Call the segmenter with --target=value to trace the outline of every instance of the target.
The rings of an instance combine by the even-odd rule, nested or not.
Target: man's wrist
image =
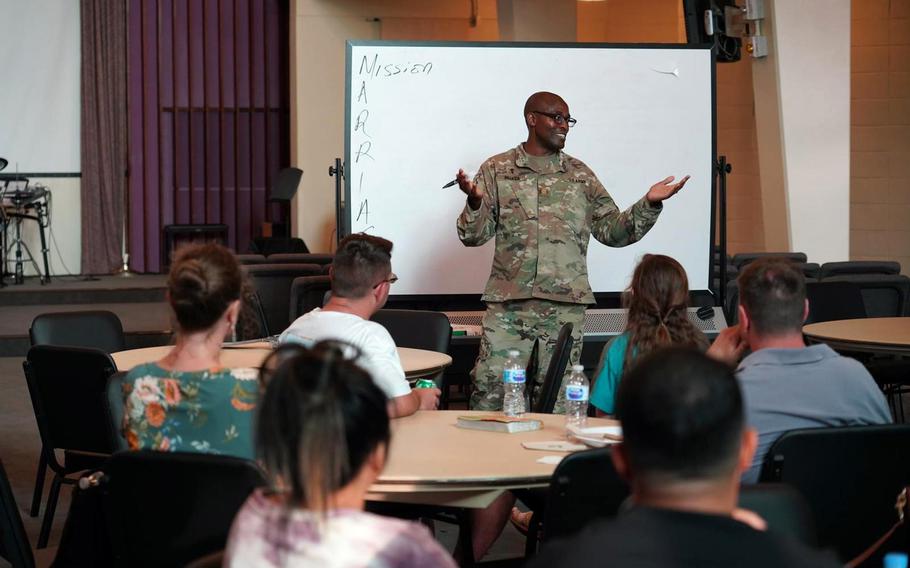
[[[479,209],[482,203],[482,199],[473,197],[468,195],[467,203],[471,210],[475,211]]]

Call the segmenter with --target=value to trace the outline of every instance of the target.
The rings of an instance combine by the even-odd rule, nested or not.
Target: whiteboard
[[[594,292],[619,292],[626,288],[637,261],[646,253],[661,253],[677,258],[686,269],[691,290],[708,290],[713,229],[713,162],[715,154],[714,62],[711,50],[697,46],[633,46],[592,45],[363,42],[347,42],[347,63],[344,233],[367,232],[393,241],[392,266],[399,279],[392,291],[394,295],[482,294],[490,271],[494,239],[481,247],[466,247],[458,240],[455,223],[466,199],[457,186],[441,189],[462,168],[475,173],[485,159],[514,147],[528,138],[522,110],[529,94],[547,90],[563,96],[578,124],[569,131],[564,151],[589,165],[622,211],[642,197],[653,183],[671,175],[692,175],[684,190],[666,202],[655,227],[639,242],[624,248],[610,248],[592,239],[588,251],[589,278]]]
[[[81,171],[80,156],[80,3],[73,1],[47,0],[0,0],[0,121],[0,156],[9,160],[9,166],[2,173],[76,173]]]

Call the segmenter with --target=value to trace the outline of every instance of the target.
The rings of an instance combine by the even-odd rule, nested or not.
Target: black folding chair
[[[531,405],[533,412],[551,414],[553,410],[561,388],[562,382],[574,342],[572,335],[574,325],[566,322],[559,332],[544,380],[536,396],[536,400],[532,400]],[[531,387],[531,393],[535,390]]]
[[[840,262],[827,262],[820,266],[820,278],[825,279],[832,277],[850,275],[895,275],[900,274],[901,267],[899,262],[893,261],[844,261]]]
[[[125,350],[125,338],[121,321],[115,313],[103,310],[88,310],[85,311],[44,313],[34,318],[29,329],[31,345],[50,345],[95,348],[110,353]],[[36,475],[36,479],[29,515],[35,517],[39,513],[47,466],[43,450],[40,455]]]
[[[302,315],[316,308],[322,308],[325,302],[327,294],[331,291],[331,278],[327,275],[316,275],[314,276],[306,276],[295,278],[292,282],[290,300],[290,321],[292,322]]]
[[[787,484],[773,483],[759,483],[742,486],[740,492],[738,506],[756,513],[767,522],[769,530],[790,536],[811,547],[817,547],[817,537],[812,513],[805,499],[799,491]]]
[[[261,302],[266,320],[268,334],[278,334],[290,326],[289,311],[292,282],[296,277],[319,275],[322,269],[322,265],[312,264],[256,264],[243,266],[250,278]]]
[[[136,567],[181,566],[224,548],[234,516],[252,491],[266,483],[261,471],[254,462],[235,457],[206,454],[137,451],[114,453],[105,471],[107,475],[106,494],[108,527],[116,566]]]
[[[894,505],[897,495],[910,481],[910,425],[885,425],[792,430],[780,437],[768,451],[763,466],[761,481],[786,483],[797,489],[809,504],[817,531],[819,545],[836,549],[843,562],[853,558],[872,544],[896,521]],[[870,565],[881,566],[879,561]]]
[[[574,453],[566,456],[556,468],[551,479],[542,516],[535,511],[534,517],[543,521],[542,541],[573,535],[590,522],[598,518],[615,516],[629,494],[629,487],[616,471],[610,456],[611,448],[606,447]],[[526,554],[532,554],[536,549],[537,541],[531,537],[540,533],[540,520],[532,519],[526,544]]]
[[[384,326],[389,332],[398,347],[421,349],[444,353],[448,353],[451,340],[452,331],[448,316],[441,312],[414,310],[388,309],[381,309],[372,316],[371,320]],[[439,379],[445,375],[441,370],[435,379],[442,391],[440,406],[445,408],[448,402],[447,393],[449,386]]]
[[[11,564],[13,568],[31,568],[35,567],[35,561],[19,510],[14,498],[11,486],[2,461],[0,461],[0,556]]]
[[[800,252],[746,252],[733,255],[731,262],[734,265],[740,270],[745,266],[752,262],[761,258],[772,258],[788,260],[795,263],[807,263],[807,254]]]
[[[119,317],[112,312],[101,310],[87,311],[45,313],[34,318],[29,329],[31,345],[50,345],[94,348],[110,353],[125,350],[125,340],[123,328]]]
[[[47,545],[61,485],[65,483],[74,484],[77,480],[66,476],[86,469],[101,467],[108,456],[113,450],[105,402],[108,377],[115,372],[116,366],[109,354],[97,349],[38,345],[30,349],[23,365],[41,439],[43,458],[54,474],[38,542],[38,549]],[[63,463],[58,460],[55,450],[63,450]]]
[[[330,265],[334,259],[334,254],[328,253],[278,253],[267,256],[267,262],[274,264],[290,263],[303,264],[309,264]]]
[[[864,318],[867,316],[859,287],[852,282],[834,281],[806,282],[806,292],[809,303],[809,315],[806,321],[807,324],[827,321]]]

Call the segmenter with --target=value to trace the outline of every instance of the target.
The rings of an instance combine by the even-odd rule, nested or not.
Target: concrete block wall
[[[910,156],[910,0],[854,0],[852,4],[851,37],[851,114],[850,257],[859,260],[885,259],[900,261],[904,274],[910,274]]]

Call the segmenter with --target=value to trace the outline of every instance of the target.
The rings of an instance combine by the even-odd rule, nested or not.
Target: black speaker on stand
[[[268,255],[286,253],[305,253],[310,252],[301,238],[291,238],[291,202],[297,191],[303,172],[300,168],[290,167],[284,169],[279,172],[271,189],[268,202],[280,204],[282,211],[282,223],[273,224],[272,236],[255,238],[250,247],[250,252]]]
[[[683,0],[683,5],[687,38],[688,44],[712,44],[716,54],[717,63],[734,62],[739,61],[741,56],[741,39],[737,37],[731,37],[727,35],[725,12],[728,7],[737,11],[741,10],[736,4],[734,0]]]

